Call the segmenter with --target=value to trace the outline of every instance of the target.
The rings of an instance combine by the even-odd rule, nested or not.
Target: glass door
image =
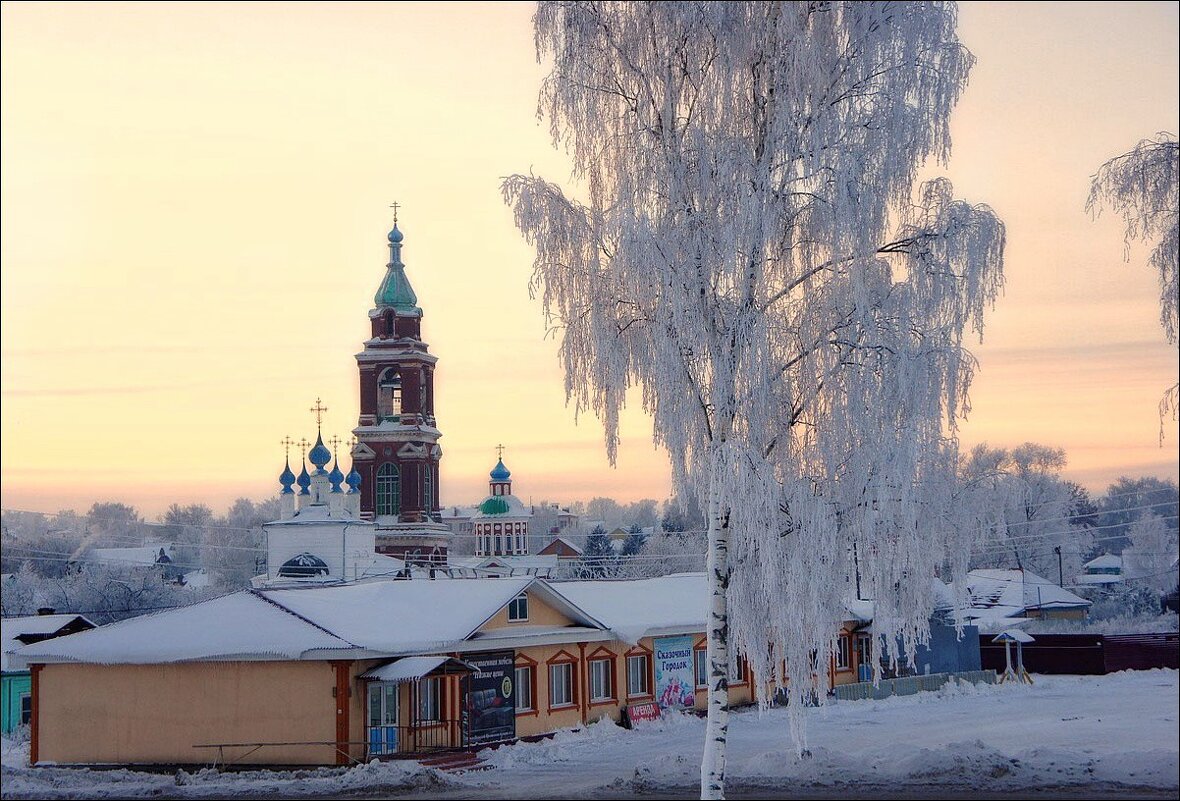
[[[370,682],[368,690],[368,715],[367,726],[370,757],[396,753],[397,747],[398,696],[396,683],[378,682]]]

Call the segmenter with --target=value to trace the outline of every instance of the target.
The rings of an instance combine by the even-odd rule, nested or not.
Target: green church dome
[[[501,496],[493,496],[484,500],[479,506],[480,512],[485,515],[496,515],[507,514],[509,511],[509,505]]]

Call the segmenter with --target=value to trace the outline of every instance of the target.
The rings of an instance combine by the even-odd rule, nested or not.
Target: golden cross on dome
[[[335,454],[341,441],[339,437],[334,435],[329,441],[332,447],[333,453]]]
[[[322,413],[328,411],[328,408],[323,406],[319,397],[317,397],[315,406],[312,407],[308,410],[316,414],[317,428],[319,428],[322,422]]]
[[[306,450],[310,447],[311,443],[305,438],[301,438],[297,444],[300,446],[305,458],[306,458]]]
[[[292,445],[297,444],[287,435],[280,443],[285,447],[285,456],[289,458],[289,450]]]
[[[394,212],[394,224],[396,227],[398,220],[398,210],[400,205],[396,200],[390,206]]]
[[[348,443],[350,452],[356,448],[358,441],[356,435],[349,437]]]
[[[503,451],[505,447],[501,444],[497,444],[499,445],[495,446],[498,453],[498,459],[502,460]]]

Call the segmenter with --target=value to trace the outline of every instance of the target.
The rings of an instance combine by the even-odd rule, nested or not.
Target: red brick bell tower
[[[376,551],[412,561],[445,563],[451,533],[439,520],[439,461],[442,456],[434,412],[433,376],[437,361],[421,338],[422,313],[401,259],[403,233],[398,229],[395,203],[394,228],[388,233],[389,259],[383,280],[375,296],[375,307],[370,310],[371,334],[357,358],[360,384],[360,417],[354,432],[357,441],[351,457],[362,478],[360,490],[361,517],[376,522]]]

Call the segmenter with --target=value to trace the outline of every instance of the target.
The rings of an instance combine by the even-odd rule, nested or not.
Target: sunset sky
[[[425,311],[424,336],[440,359],[436,393],[442,450],[442,503],[467,504],[482,497],[499,442],[523,499],[668,498],[668,460],[651,445],[650,422],[634,409],[626,420],[618,468],[607,466],[599,424],[566,408],[555,348],[528,288],[532,258],[499,194],[501,177],[528,170],[566,184],[570,169],[534,112],[543,67],[535,62],[530,4],[261,4],[137,5],[61,3],[2,6],[0,291],[3,507],[51,511],[118,499],[155,518],[170,502],[205,502],[220,512],[239,495],[259,499],[276,492],[285,435],[315,437],[311,407],[318,396],[327,405],[324,433],[347,437],[358,413],[355,355],[367,335],[367,312],[384,271],[391,201],[400,202],[406,269]],[[959,36],[979,60],[953,120],[954,150],[947,174],[961,198],[990,204],[1007,224],[1006,292],[988,318],[963,444],[1011,445],[1031,440],[1067,449],[1068,476],[1097,491],[1120,474],[1177,478],[1179,431],[1170,420],[1160,448],[1157,402],[1177,378],[1177,350],[1166,345],[1159,321],[1158,278],[1148,270],[1143,246],[1124,263],[1121,224],[1108,214],[1093,222],[1083,209],[1090,177],[1100,164],[1156,132],[1180,130],[1177,3],[964,3]]]

